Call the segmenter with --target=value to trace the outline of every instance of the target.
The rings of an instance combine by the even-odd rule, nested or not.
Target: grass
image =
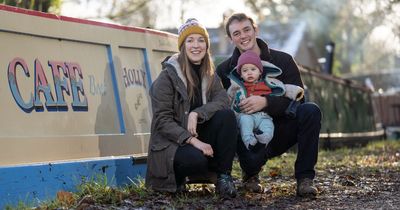
[[[322,170],[326,168],[350,166],[351,167],[358,167],[362,168],[369,167],[384,167],[393,166],[393,164],[399,164],[389,160],[394,157],[384,155],[389,154],[400,151],[400,141],[394,141],[388,140],[384,141],[374,142],[369,144],[365,147],[361,148],[344,148],[336,150],[332,152],[328,151],[321,151],[319,155],[319,160],[316,168]]]
[[[362,168],[371,167],[390,167],[400,163],[391,161],[392,156],[385,156],[385,153],[390,154],[394,151],[400,152],[400,141],[388,140],[383,141],[377,141],[370,143],[364,147],[360,148],[344,148],[333,150],[323,150],[319,152],[318,161],[316,167],[317,170],[322,170],[339,167],[358,167]],[[294,172],[294,164],[296,157],[296,153],[286,153],[278,157],[274,158],[268,161],[261,175],[267,177],[272,177],[280,175],[287,176],[292,176]],[[240,173],[238,164],[235,168]]]
[[[187,194],[182,194],[171,198],[171,195],[165,194],[156,194],[148,190],[144,186],[144,180],[140,178],[131,181],[129,185],[117,188],[109,186],[106,175],[100,175],[88,180],[82,180],[75,193],[67,192],[59,192],[56,199],[50,201],[46,201],[40,204],[36,209],[69,209],[91,204],[120,206],[127,200],[134,200],[136,206],[146,205],[146,202],[157,202],[160,206],[176,208],[183,208],[202,201],[206,195],[214,204],[218,199],[214,194],[212,188],[207,185],[190,185],[191,193]],[[316,168],[318,175],[325,176],[335,169],[346,168],[352,168],[356,171],[370,170],[368,171],[381,170],[388,168],[399,168],[398,158],[400,149],[400,141],[395,141],[388,140],[384,141],[375,141],[362,148],[343,148],[331,151],[320,151]],[[293,193],[295,182],[279,181],[280,178],[293,178],[294,170],[294,164],[296,157],[296,153],[285,153],[279,157],[269,160],[260,175],[264,184],[268,184],[269,188],[269,194],[273,197],[286,196]],[[241,180],[241,168],[236,160],[233,166],[232,176],[237,180]],[[6,209],[33,209],[27,204],[21,202],[16,206],[7,206]],[[244,198],[248,195],[243,194]]]

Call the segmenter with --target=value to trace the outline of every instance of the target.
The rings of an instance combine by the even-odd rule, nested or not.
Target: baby
[[[241,113],[239,106],[240,101],[247,97],[254,95],[259,95],[264,96],[270,94],[276,96],[284,96],[288,97],[294,101],[298,101],[302,99],[304,92],[302,88],[295,85],[285,85],[280,81],[271,77],[275,77],[281,74],[282,70],[271,63],[262,61],[256,53],[252,51],[246,51],[240,56],[236,67],[229,76],[231,80],[231,86],[228,90],[228,94],[232,102],[232,108],[236,113],[238,123],[240,130],[242,140],[248,150],[251,146],[255,146],[258,142],[267,146],[273,137],[274,129],[273,119],[265,112],[261,111],[250,114]]]

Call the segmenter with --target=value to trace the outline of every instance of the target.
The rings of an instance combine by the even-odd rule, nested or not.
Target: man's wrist
[[[268,96],[266,95],[263,97],[265,101],[264,105],[263,110],[267,108],[268,104]]]

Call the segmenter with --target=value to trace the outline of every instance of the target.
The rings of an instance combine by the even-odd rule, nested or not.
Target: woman
[[[216,192],[223,197],[236,197],[236,190],[230,174],[236,149],[237,133],[237,127],[234,113],[228,109],[228,98],[222,86],[218,76],[214,72],[214,67],[210,56],[208,31],[195,19],[189,19],[179,29],[178,45],[180,52],[166,59],[163,63],[163,70],[153,83],[150,92],[153,115],[151,133],[148,154],[148,165],[146,177],[146,187],[160,191],[179,192],[185,189],[185,181],[187,176],[206,174],[209,170],[217,172]]]

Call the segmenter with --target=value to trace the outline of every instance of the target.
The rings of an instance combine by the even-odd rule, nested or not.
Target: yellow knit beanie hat
[[[208,48],[209,46],[209,36],[207,31],[205,27],[199,23],[197,19],[193,18],[189,18],[183,25],[179,27],[178,32],[179,37],[178,38],[178,49],[182,48],[181,47],[181,46],[188,35],[193,34],[200,34],[205,37],[206,43]]]

